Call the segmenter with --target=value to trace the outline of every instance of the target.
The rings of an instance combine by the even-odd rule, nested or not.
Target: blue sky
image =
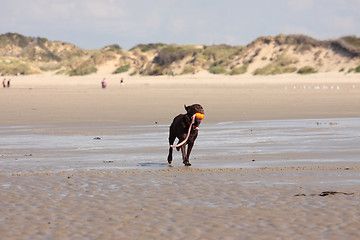
[[[86,49],[98,49],[111,44],[117,44],[126,50],[140,43],[193,44],[213,44],[246,45],[260,36],[274,36],[281,33],[288,34],[305,34],[320,40],[332,39],[347,35],[360,35],[360,0],[228,0],[118,0],[10,0],[0,0],[0,33],[15,32],[26,36],[45,37],[51,40],[57,40],[69,42]]]

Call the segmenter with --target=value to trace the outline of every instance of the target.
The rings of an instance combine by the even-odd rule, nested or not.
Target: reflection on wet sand
[[[360,121],[355,117],[345,119],[316,119],[228,122],[213,124],[204,124],[200,130],[198,139],[191,157],[193,161],[193,168],[207,169],[232,168],[293,167],[335,166],[344,167],[359,166],[360,144]],[[167,139],[168,126],[160,125],[153,126],[143,125],[138,125],[131,127],[122,127],[108,126],[104,128],[51,126],[24,126],[0,129],[2,135],[0,149],[2,167],[0,174],[50,172],[55,173],[59,172],[133,170],[156,170],[169,168],[166,162]],[[182,167],[181,156],[175,151],[173,167]]]

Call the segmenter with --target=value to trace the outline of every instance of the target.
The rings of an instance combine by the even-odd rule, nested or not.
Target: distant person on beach
[[[104,78],[101,83],[102,87],[102,88],[106,88],[107,85],[106,80],[105,78]]]
[[[123,78],[121,78],[120,83],[120,84],[123,89],[124,85],[124,81]]]
[[[6,78],[4,78],[2,84],[3,84],[3,88],[7,87],[6,86],[5,84],[6,82]]]
[[[9,88],[10,87],[10,83],[11,79],[10,78],[7,82],[7,87]]]

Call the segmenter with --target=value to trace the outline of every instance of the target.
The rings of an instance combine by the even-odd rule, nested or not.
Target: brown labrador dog
[[[182,142],[186,139],[190,126],[192,122],[192,118],[195,114],[201,117],[195,117],[193,125],[192,125],[188,139],[182,146],[176,147],[178,151],[181,149],[183,162],[186,166],[191,166],[189,159],[191,151],[193,147],[195,141],[198,135],[198,127],[200,124],[203,117],[204,111],[203,107],[199,104],[194,104],[190,106],[184,105],[185,109],[188,112],[185,114],[180,114],[175,117],[170,127],[169,136],[169,143],[170,145],[168,157],[168,163],[171,164],[172,160],[173,147],[172,146],[176,138],[180,139],[179,140],[178,144]],[[188,145],[187,152],[186,151],[186,145]]]

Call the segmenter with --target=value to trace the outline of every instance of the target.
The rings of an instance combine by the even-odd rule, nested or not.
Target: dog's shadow
[[[172,166],[167,163],[154,163],[150,162],[148,163],[140,163],[137,165],[144,167],[170,167]]]

